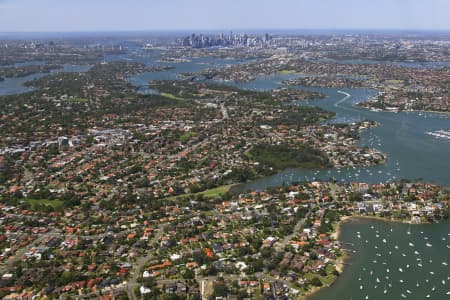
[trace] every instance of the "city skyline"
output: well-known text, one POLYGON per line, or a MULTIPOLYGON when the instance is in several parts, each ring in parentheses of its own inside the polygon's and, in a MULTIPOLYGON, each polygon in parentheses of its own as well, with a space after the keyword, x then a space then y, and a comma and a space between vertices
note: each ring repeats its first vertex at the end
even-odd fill
POLYGON ((135 0, 133 6, 117 0, 108 1, 104 0, 91 1, 83 0, 71 3, 52 0, 44 0, 37 3, 30 0, 0 0, 0 32, 74 32, 97 31, 159 31, 242 30, 260 29, 283 30, 295 29, 310 30, 422 30, 443 31, 450 30, 450 21, 444 13, 450 11, 450 2, 443 0, 422 1, 416 0, 409 1, 401 0, 382 0, 375 3, 367 1, 346 0, 338 2, 327 0, 316 3, 304 1, 285 0, 276 4, 269 0, 255 1, 217 1, 195 0, 189 2, 180 0, 163 1, 149 3, 141 0, 135 0))

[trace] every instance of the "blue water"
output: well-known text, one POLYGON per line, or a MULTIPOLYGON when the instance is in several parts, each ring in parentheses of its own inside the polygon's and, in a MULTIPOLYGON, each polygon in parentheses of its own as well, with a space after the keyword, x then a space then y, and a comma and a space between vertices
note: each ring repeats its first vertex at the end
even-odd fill
MULTIPOLYGON (((322 100, 301 101, 302 105, 315 105, 336 113, 335 122, 346 123, 369 119, 378 122, 381 126, 364 131, 361 135, 361 145, 373 147, 387 154, 388 159, 386 164, 369 167, 363 167, 321 170, 289 169, 278 174, 238 186, 235 190, 263 189, 269 186, 278 186, 284 183, 316 179, 326 180, 333 178, 343 182, 354 181, 362 181, 374 183, 403 179, 421 179, 439 184, 450 185, 450 141, 435 139, 424 132, 442 129, 450 130, 450 115, 446 114, 432 113, 406 112, 397 113, 375 112, 354 107, 354 103, 363 102, 378 92, 370 89, 342 89, 298 86, 296 87, 324 93, 327 97, 322 100), (348 99, 342 92, 350 94, 348 99)), ((280 87, 284 79, 290 78, 294 75, 274 75, 272 76, 264 76, 253 82, 236 84, 242 88, 261 90, 266 90, 280 87)))
POLYGON ((343 273, 331 288, 325 288, 307 300, 363 299, 367 296, 371 299, 378 299, 393 300, 404 299, 403 295, 408 299, 436 299, 441 300, 450 298, 446 293, 450 290, 450 269, 445 265, 450 263, 449 249, 450 241, 450 221, 428 225, 412 225, 392 223, 370 220, 353 219, 344 223, 341 227, 342 231, 339 240, 344 243, 345 248, 353 249, 357 252, 352 254, 343 273))
MULTIPOLYGON (((328 180, 333 177, 339 181, 364 181, 374 183, 405 178, 410 179, 422 178, 423 180, 445 185, 450 185, 450 142, 433 138, 424 132, 443 129, 450 130, 450 115, 433 113, 404 112, 398 113, 374 112, 354 107, 355 103, 365 101, 377 92, 373 89, 346 89, 340 90, 332 88, 306 87, 297 86, 292 88, 303 88, 324 93, 327 97, 322 100, 301 101, 300 105, 315 105, 337 113, 334 121, 347 123, 367 119, 377 121, 381 126, 363 132, 361 136, 361 144, 376 148, 387 154, 388 159, 386 164, 371 167, 318 170, 289 169, 275 175, 257 180, 240 186, 238 190, 255 189, 263 189, 269 186, 275 186, 291 182, 316 179, 328 180), (350 97, 346 98, 342 92, 350 93, 350 97)), ((107 56, 107 60, 130 60, 152 65, 165 65, 174 66, 174 69, 158 72, 149 72, 129 77, 129 81, 133 84, 143 93, 153 93, 158 92, 148 88, 148 84, 150 80, 167 79, 172 80, 178 78, 178 74, 186 72, 195 72, 211 67, 242 63, 249 60, 237 60, 206 58, 195 58, 190 62, 170 63, 160 62, 161 50, 139 51, 131 54, 107 56)), ((252 82, 235 84, 227 82, 241 88, 261 90, 268 90, 280 87, 283 80, 296 77, 291 74, 278 74, 269 76, 263 76, 252 82)), ((0 95, 21 93, 31 90, 23 86, 24 82, 46 74, 35 74, 30 76, 22 78, 7 79, 0 83, 0 95)), ((88 70, 89 66, 65 66, 64 71, 80 72, 88 70)))
MULTIPOLYGON (((86 72, 92 67, 88 65, 76 65, 64 64, 62 69, 53 70, 49 73, 37 73, 29 75, 24 77, 10 78, 5 78, 5 80, 0 82, 0 96, 5 95, 12 95, 24 93, 34 90, 32 87, 26 87, 24 84, 28 81, 46 76, 50 74, 54 74, 60 72, 86 72)), ((32 61, 34 62, 20 63, 14 64, 18 67, 26 65, 36 65, 45 64, 45 62, 39 61, 32 61)))

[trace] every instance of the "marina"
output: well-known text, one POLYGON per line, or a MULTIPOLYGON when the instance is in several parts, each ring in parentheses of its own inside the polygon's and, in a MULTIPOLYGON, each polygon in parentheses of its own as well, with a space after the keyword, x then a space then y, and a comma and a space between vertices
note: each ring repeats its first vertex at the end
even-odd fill
POLYGON ((350 219, 341 225, 341 234, 339 238, 342 243, 352 242, 357 253, 349 256, 345 270, 332 287, 322 290, 308 298, 308 300, 357 299, 364 299, 367 295, 371 299, 384 299, 393 300, 401 298, 410 299, 445 299, 449 289, 450 280, 450 274, 447 267, 448 259, 446 252, 449 222, 427 225, 415 225, 409 228, 407 224, 392 223, 365 219, 350 219), (423 242, 425 237, 432 242, 433 247, 429 247, 423 242), (376 231, 380 232, 380 237, 376 238, 376 231), (407 230, 411 230, 411 235, 406 234, 407 230), (383 243, 383 235, 388 243, 383 243), (353 286, 360 287, 356 289, 348 288, 353 286), (355 239, 359 234, 362 239, 355 239), (412 260, 419 263, 411 264, 412 260), (393 246, 393 240, 397 244, 393 246), (363 239, 367 239, 365 243, 363 239))

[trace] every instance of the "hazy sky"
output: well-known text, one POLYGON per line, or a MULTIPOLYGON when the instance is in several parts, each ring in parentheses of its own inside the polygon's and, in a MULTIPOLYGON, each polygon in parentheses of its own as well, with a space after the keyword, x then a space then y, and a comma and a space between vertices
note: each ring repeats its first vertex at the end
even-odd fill
POLYGON ((450 30, 450 0, 270 0, 128 0, 124 1, 114 0, 0 0, 0 32, 31 31, 35 32, 48 31, 100 31, 123 30, 160 30, 271 29, 427 29, 450 30))

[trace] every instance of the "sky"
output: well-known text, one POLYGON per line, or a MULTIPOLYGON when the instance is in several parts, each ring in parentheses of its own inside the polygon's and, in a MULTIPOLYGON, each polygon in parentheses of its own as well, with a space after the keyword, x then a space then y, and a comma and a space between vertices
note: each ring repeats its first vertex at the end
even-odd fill
POLYGON ((102 31, 166 31, 264 29, 387 29, 408 30, 450 30, 450 0, 245 0, 76 0, 0 0, 0 32, 29 32, 102 31))

